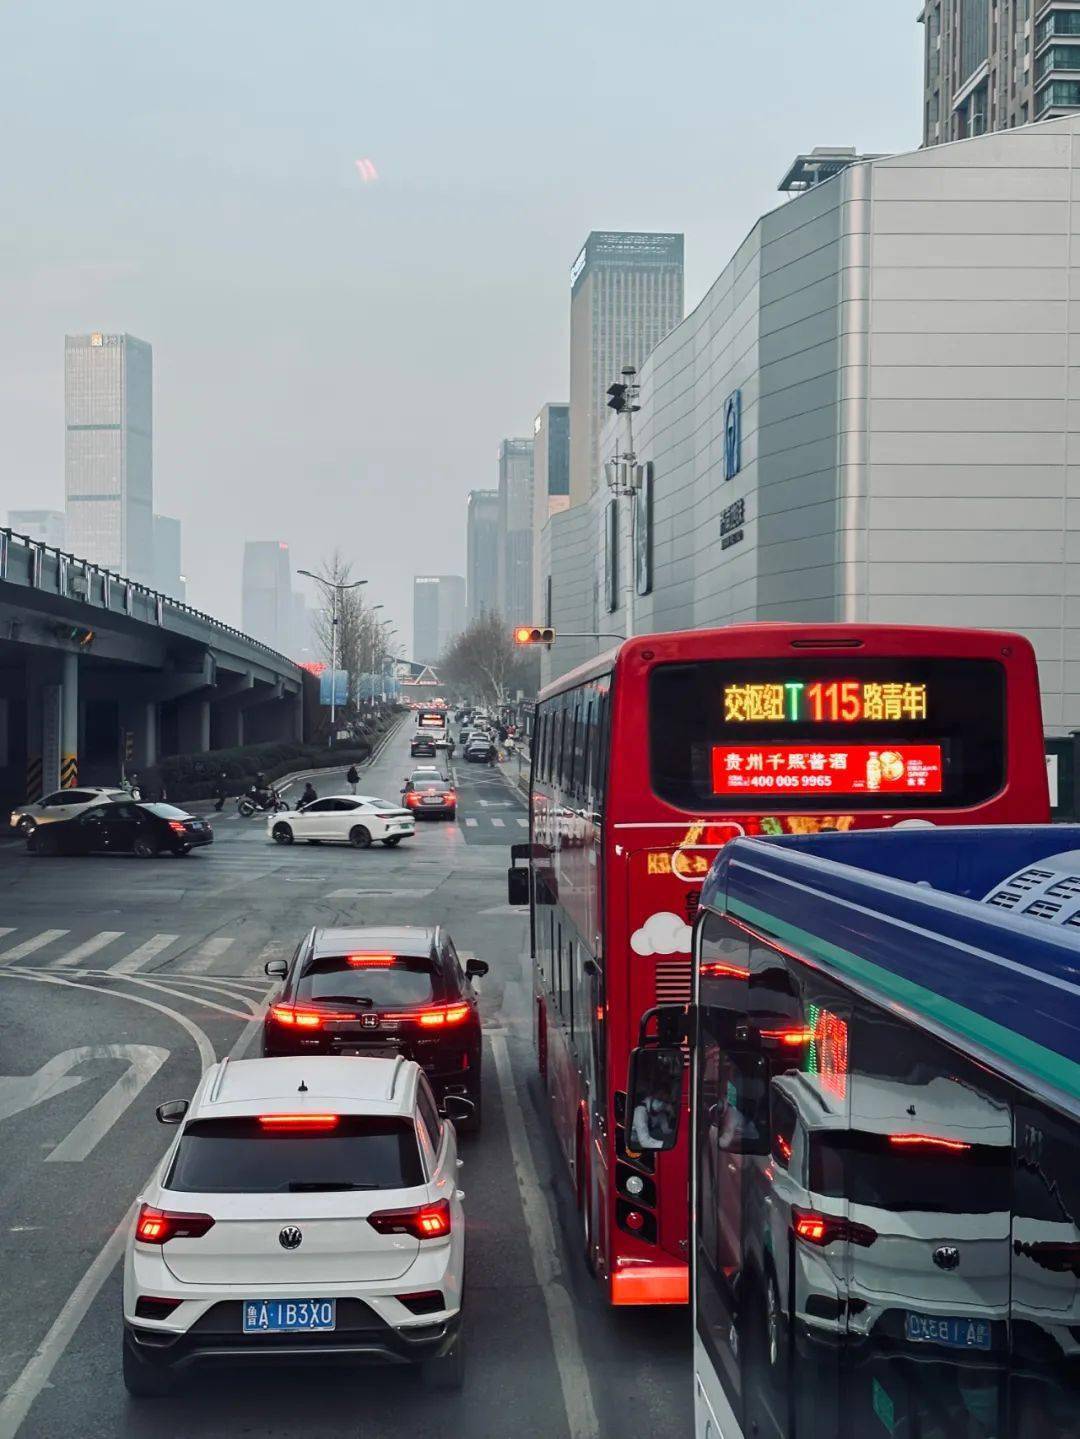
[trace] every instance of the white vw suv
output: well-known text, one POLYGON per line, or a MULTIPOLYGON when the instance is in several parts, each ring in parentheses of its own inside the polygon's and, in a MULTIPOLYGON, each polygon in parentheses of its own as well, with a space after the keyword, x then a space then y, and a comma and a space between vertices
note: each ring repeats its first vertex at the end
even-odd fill
POLYGON ((181 1372, 206 1361, 335 1359, 420 1363, 423 1381, 435 1388, 460 1388, 463 1378, 461 1315, 465 1234, 455 1129, 440 1116, 426 1079, 416 1063, 402 1059, 310 1056, 221 1062, 207 1069, 192 1099, 158 1107, 159 1120, 182 1127, 141 1200, 125 1254, 123 1376, 129 1393, 143 1398, 167 1392, 181 1372))

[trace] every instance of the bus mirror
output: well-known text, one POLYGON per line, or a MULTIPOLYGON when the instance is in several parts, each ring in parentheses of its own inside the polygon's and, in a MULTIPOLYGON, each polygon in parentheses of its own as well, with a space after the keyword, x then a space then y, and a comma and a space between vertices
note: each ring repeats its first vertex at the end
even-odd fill
POLYGON ((628 1080, 627 1108, 630 1118, 627 1142, 628 1149, 636 1151, 667 1151, 673 1149, 677 1141, 682 1103, 682 1088, 684 1061, 680 1047, 638 1047, 631 1052, 628 1080))
POLYGON ((525 906, 529 905, 530 871, 527 867, 521 868, 515 866, 510 868, 507 873, 508 889, 508 903, 512 906, 525 906))

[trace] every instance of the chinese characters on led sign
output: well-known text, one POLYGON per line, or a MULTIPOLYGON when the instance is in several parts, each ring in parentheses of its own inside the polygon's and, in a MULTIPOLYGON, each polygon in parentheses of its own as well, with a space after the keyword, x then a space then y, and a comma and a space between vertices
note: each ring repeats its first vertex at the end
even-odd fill
POLYGON ((818 1075, 824 1089, 842 1101, 846 1098, 848 1069, 848 1026, 845 1020, 823 1008, 810 1004, 807 1008, 807 1017, 813 1038, 806 1057, 806 1072, 818 1075))
POLYGON ((926 719, 928 711, 927 684, 838 680, 808 684, 802 681, 735 684, 724 686, 724 721, 734 723, 762 721, 801 722, 918 721, 926 719))
POLYGON ((867 745, 824 745, 816 747, 753 745, 717 745, 712 749, 712 787, 716 796, 756 793, 784 793, 794 795, 888 793, 942 793, 943 781, 942 746, 935 744, 884 747, 867 745))

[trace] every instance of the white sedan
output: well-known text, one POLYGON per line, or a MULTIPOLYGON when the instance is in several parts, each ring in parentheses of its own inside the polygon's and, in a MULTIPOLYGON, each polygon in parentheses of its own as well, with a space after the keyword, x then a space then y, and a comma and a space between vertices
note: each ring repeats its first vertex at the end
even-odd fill
POLYGON ((267 817, 267 834, 278 844, 287 845, 299 841, 314 843, 348 843, 357 848, 368 848, 375 840, 393 848, 403 839, 415 835, 415 821, 412 812, 392 802, 371 796, 337 795, 317 799, 296 811, 267 817))

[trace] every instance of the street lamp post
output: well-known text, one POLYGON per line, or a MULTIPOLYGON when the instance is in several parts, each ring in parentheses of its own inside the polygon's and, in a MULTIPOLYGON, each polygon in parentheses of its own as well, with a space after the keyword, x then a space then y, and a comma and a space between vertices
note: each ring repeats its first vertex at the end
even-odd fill
POLYGON ((330 701, 330 744, 332 748, 336 735, 336 681, 337 659, 337 633, 339 596, 342 591, 354 589, 367 583, 366 579, 345 583, 332 581, 303 569, 298 569, 297 573, 314 580, 332 591, 331 622, 331 666, 330 701))
MULTIPOLYGON (((626 449, 622 455, 616 453, 613 463, 606 466, 609 488, 616 499, 624 497, 628 500, 627 521, 627 553, 625 595, 624 601, 626 638, 634 637, 634 598, 636 585, 635 566, 636 497, 637 485, 636 458, 633 436, 633 415, 641 408, 637 402, 639 394, 636 367, 627 364, 622 370, 623 381, 609 387, 609 407, 617 414, 625 414, 627 421, 626 449)), ((616 531, 616 555, 618 548, 618 539, 616 531)))

